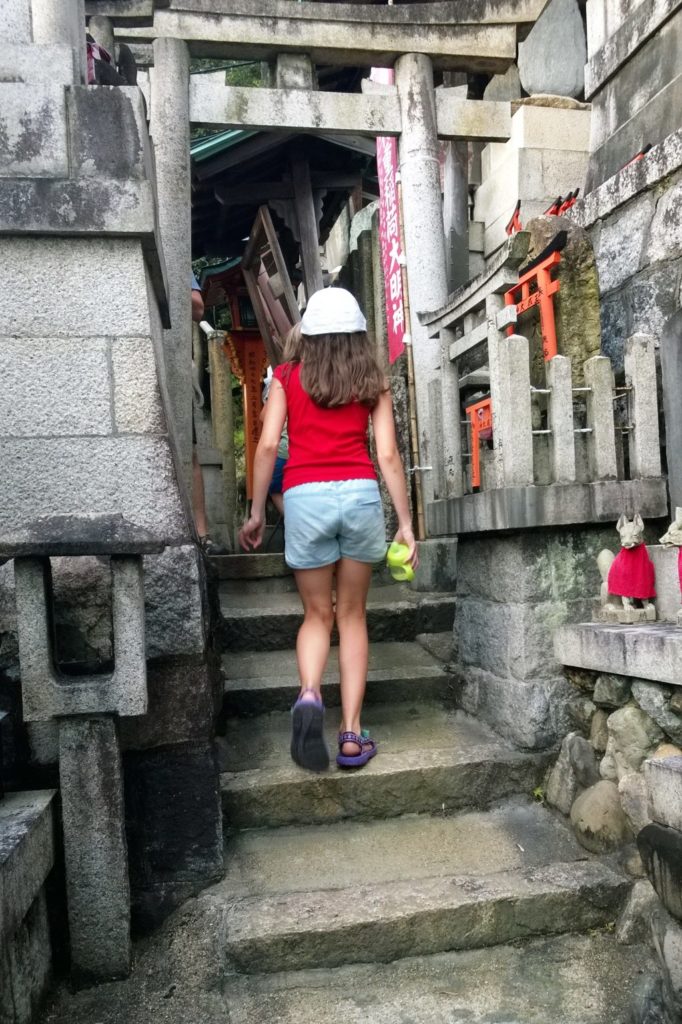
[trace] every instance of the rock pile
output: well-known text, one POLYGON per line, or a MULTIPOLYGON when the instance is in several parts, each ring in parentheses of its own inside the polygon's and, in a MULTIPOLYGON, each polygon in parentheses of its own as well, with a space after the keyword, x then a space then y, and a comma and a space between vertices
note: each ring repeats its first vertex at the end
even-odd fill
POLYGON ((619 923, 620 941, 627 942, 649 928, 662 967, 663 987, 660 996, 663 1015, 656 1020, 682 1020, 682 770, 682 695, 676 688, 641 679, 568 670, 569 679, 578 692, 571 705, 574 731, 564 737, 558 758, 548 774, 545 800, 569 817, 579 843, 594 854, 610 853, 636 839, 640 856, 629 860, 630 871, 647 875, 651 882, 638 882, 631 903, 619 923))

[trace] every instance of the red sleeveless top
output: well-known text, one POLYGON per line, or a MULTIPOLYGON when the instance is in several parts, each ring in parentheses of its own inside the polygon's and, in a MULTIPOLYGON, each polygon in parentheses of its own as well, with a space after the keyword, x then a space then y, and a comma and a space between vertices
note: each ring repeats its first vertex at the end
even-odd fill
POLYGON ((370 409, 357 402, 334 408, 324 408, 316 404, 303 388, 300 379, 300 364, 283 363, 274 370, 274 376, 283 387, 287 401, 289 456, 284 470, 283 491, 301 484, 356 479, 376 479, 376 473, 369 455, 367 435, 370 409))

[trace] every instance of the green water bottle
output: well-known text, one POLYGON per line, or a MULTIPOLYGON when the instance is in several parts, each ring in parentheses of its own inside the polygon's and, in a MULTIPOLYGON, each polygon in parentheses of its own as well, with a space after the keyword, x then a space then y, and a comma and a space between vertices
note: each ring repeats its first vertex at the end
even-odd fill
POLYGON ((414 570, 407 560, 409 555, 409 548, 405 545, 394 542, 388 547, 387 558, 387 564, 394 580, 401 582, 404 581, 411 581, 414 577, 414 570))

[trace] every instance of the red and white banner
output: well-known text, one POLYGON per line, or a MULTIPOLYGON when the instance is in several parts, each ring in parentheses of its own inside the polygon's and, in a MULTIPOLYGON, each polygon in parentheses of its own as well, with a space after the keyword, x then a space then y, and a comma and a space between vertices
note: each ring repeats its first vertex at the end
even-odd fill
MULTIPOLYGON (((379 232, 385 289, 389 363, 394 363, 404 350, 406 329, 403 296, 402 257, 400 233, 399 200, 397 185, 398 163, 397 140, 393 137, 376 137, 377 165, 380 193, 380 228, 379 232)), ((372 80, 384 84, 393 84, 394 74, 393 69, 373 68, 370 76, 372 80)))

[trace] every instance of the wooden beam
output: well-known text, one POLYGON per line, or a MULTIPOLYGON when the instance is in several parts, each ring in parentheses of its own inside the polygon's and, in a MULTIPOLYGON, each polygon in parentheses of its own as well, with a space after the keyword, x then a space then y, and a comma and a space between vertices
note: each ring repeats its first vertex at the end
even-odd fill
MULTIPOLYGON (((253 203, 259 205, 272 199, 280 199, 294 200, 293 184, 289 181, 271 182, 257 182, 250 184, 220 185, 214 189, 216 199, 223 205, 235 206, 253 203)), ((311 180, 313 191, 325 190, 330 191, 346 190, 351 191, 359 186, 362 182, 361 175, 340 175, 331 173, 329 174, 311 174, 311 180)))
POLYGON ((328 93, 294 89, 277 89, 225 86, 203 80, 204 76, 194 76, 190 82, 190 120, 192 124, 213 125, 278 132, 325 132, 358 134, 372 136, 382 135, 397 136, 401 129, 401 111, 397 95, 328 93))
POLYGON ((319 234, 308 159, 304 156, 293 152, 291 159, 292 180, 294 191, 294 204, 299 227, 302 266, 305 291, 308 299, 317 291, 323 287, 323 281, 319 249, 319 234))
POLYGON ((274 138, 270 135, 253 137, 232 146, 221 154, 201 162, 194 163, 192 167, 193 177, 200 181, 213 177, 235 166, 243 166, 246 162, 283 145, 292 137, 292 133, 285 133, 274 138))

